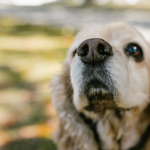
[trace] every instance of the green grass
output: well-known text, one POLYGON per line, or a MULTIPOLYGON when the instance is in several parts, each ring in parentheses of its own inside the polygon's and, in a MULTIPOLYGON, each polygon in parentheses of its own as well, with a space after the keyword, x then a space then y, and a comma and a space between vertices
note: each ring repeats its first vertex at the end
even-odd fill
POLYGON ((0 148, 0 150, 57 150, 57 149, 53 142, 50 140, 42 138, 38 138, 34 139, 20 140, 12 142, 5 146, 0 148))

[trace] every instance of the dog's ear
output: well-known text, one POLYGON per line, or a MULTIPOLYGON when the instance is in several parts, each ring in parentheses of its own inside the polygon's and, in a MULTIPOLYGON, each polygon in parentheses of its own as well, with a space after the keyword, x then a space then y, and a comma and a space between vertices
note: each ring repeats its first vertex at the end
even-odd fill
POLYGON ((52 93, 52 102, 58 113, 58 114, 60 121, 58 129, 54 137, 54 139, 57 145, 60 150, 78 150, 76 149, 85 150, 89 149, 92 150, 97 150, 98 148, 97 144, 95 140, 93 132, 90 129, 87 124, 84 123, 84 122, 75 108, 72 101, 73 95, 73 90, 70 83, 70 68, 66 60, 63 65, 63 70, 61 74, 62 75, 55 76, 53 80, 52 81, 52 86, 53 90, 52 93))

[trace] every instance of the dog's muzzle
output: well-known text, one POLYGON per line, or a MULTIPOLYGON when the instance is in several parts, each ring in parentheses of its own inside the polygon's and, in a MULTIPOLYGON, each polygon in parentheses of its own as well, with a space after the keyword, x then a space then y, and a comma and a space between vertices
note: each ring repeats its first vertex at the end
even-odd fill
POLYGON ((84 65, 82 72, 83 77, 84 77, 82 81, 84 84, 82 92, 84 93, 87 98, 89 102, 89 106, 85 109, 90 110, 96 110, 96 108, 99 112, 100 107, 111 107, 114 105, 113 98, 114 92, 115 90, 114 85, 111 79, 111 76, 109 70, 107 70, 107 60, 109 60, 113 55, 113 51, 111 45, 104 40, 99 38, 91 38, 93 39, 88 39, 82 42, 79 46, 77 50, 77 54, 80 58, 84 65))

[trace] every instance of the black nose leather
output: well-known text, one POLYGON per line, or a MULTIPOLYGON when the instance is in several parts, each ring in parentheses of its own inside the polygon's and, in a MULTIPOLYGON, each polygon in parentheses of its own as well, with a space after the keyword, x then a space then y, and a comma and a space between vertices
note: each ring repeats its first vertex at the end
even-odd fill
POLYGON ((77 50, 78 57, 79 55, 81 59, 81 60, 86 63, 90 63, 93 64, 91 63, 101 62, 105 60, 107 58, 113 54, 112 48, 111 45, 104 40, 99 38, 91 38, 93 39, 88 39, 82 42, 79 46, 77 50))

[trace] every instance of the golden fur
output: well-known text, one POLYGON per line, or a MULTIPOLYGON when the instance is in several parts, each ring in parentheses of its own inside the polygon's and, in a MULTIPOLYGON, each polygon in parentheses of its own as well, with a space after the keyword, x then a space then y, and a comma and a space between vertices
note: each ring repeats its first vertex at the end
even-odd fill
MULTIPOLYGON (((136 30, 126 23, 118 22, 101 27, 95 26, 82 31, 78 34, 74 42, 68 52, 66 59, 63 64, 63 70, 61 74, 55 77, 52 82, 53 89, 52 98, 53 104, 58 112, 58 116, 60 120, 59 127, 55 135, 55 140, 59 150, 97 150, 101 149, 112 150, 128 150, 134 148, 136 149, 141 146, 144 150, 149 150, 150 140, 150 135, 143 143, 140 138, 144 138, 145 133, 150 123, 150 100, 149 96, 150 92, 150 49, 148 44, 140 34, 136 30), (81 87, 84 86, 82 71, 84 66, 77 55, 73 58, 72 54, 82 41, 91 38, 102 38, 111 44, 115 55, 111 60, 107 62, 107 66, 111 74, 111 78, 115 81, 114 85, 117 89, 118 93, 113 102, 117 105, 117 109, 100 109, 101 105, 98 105, 99 111, 88 111, 85 109, 89 104, 86 95, 82 94, 81 87), (136 42, 142 47, 144 54, 144 61, 138 63, 129 58, 127 58, 122 50, 125 44, 130 42, 136 42)), ((105 93, 104 89, 102 92, 105 93)), ((97 105, 97 103, 92 104, 97 105)))

